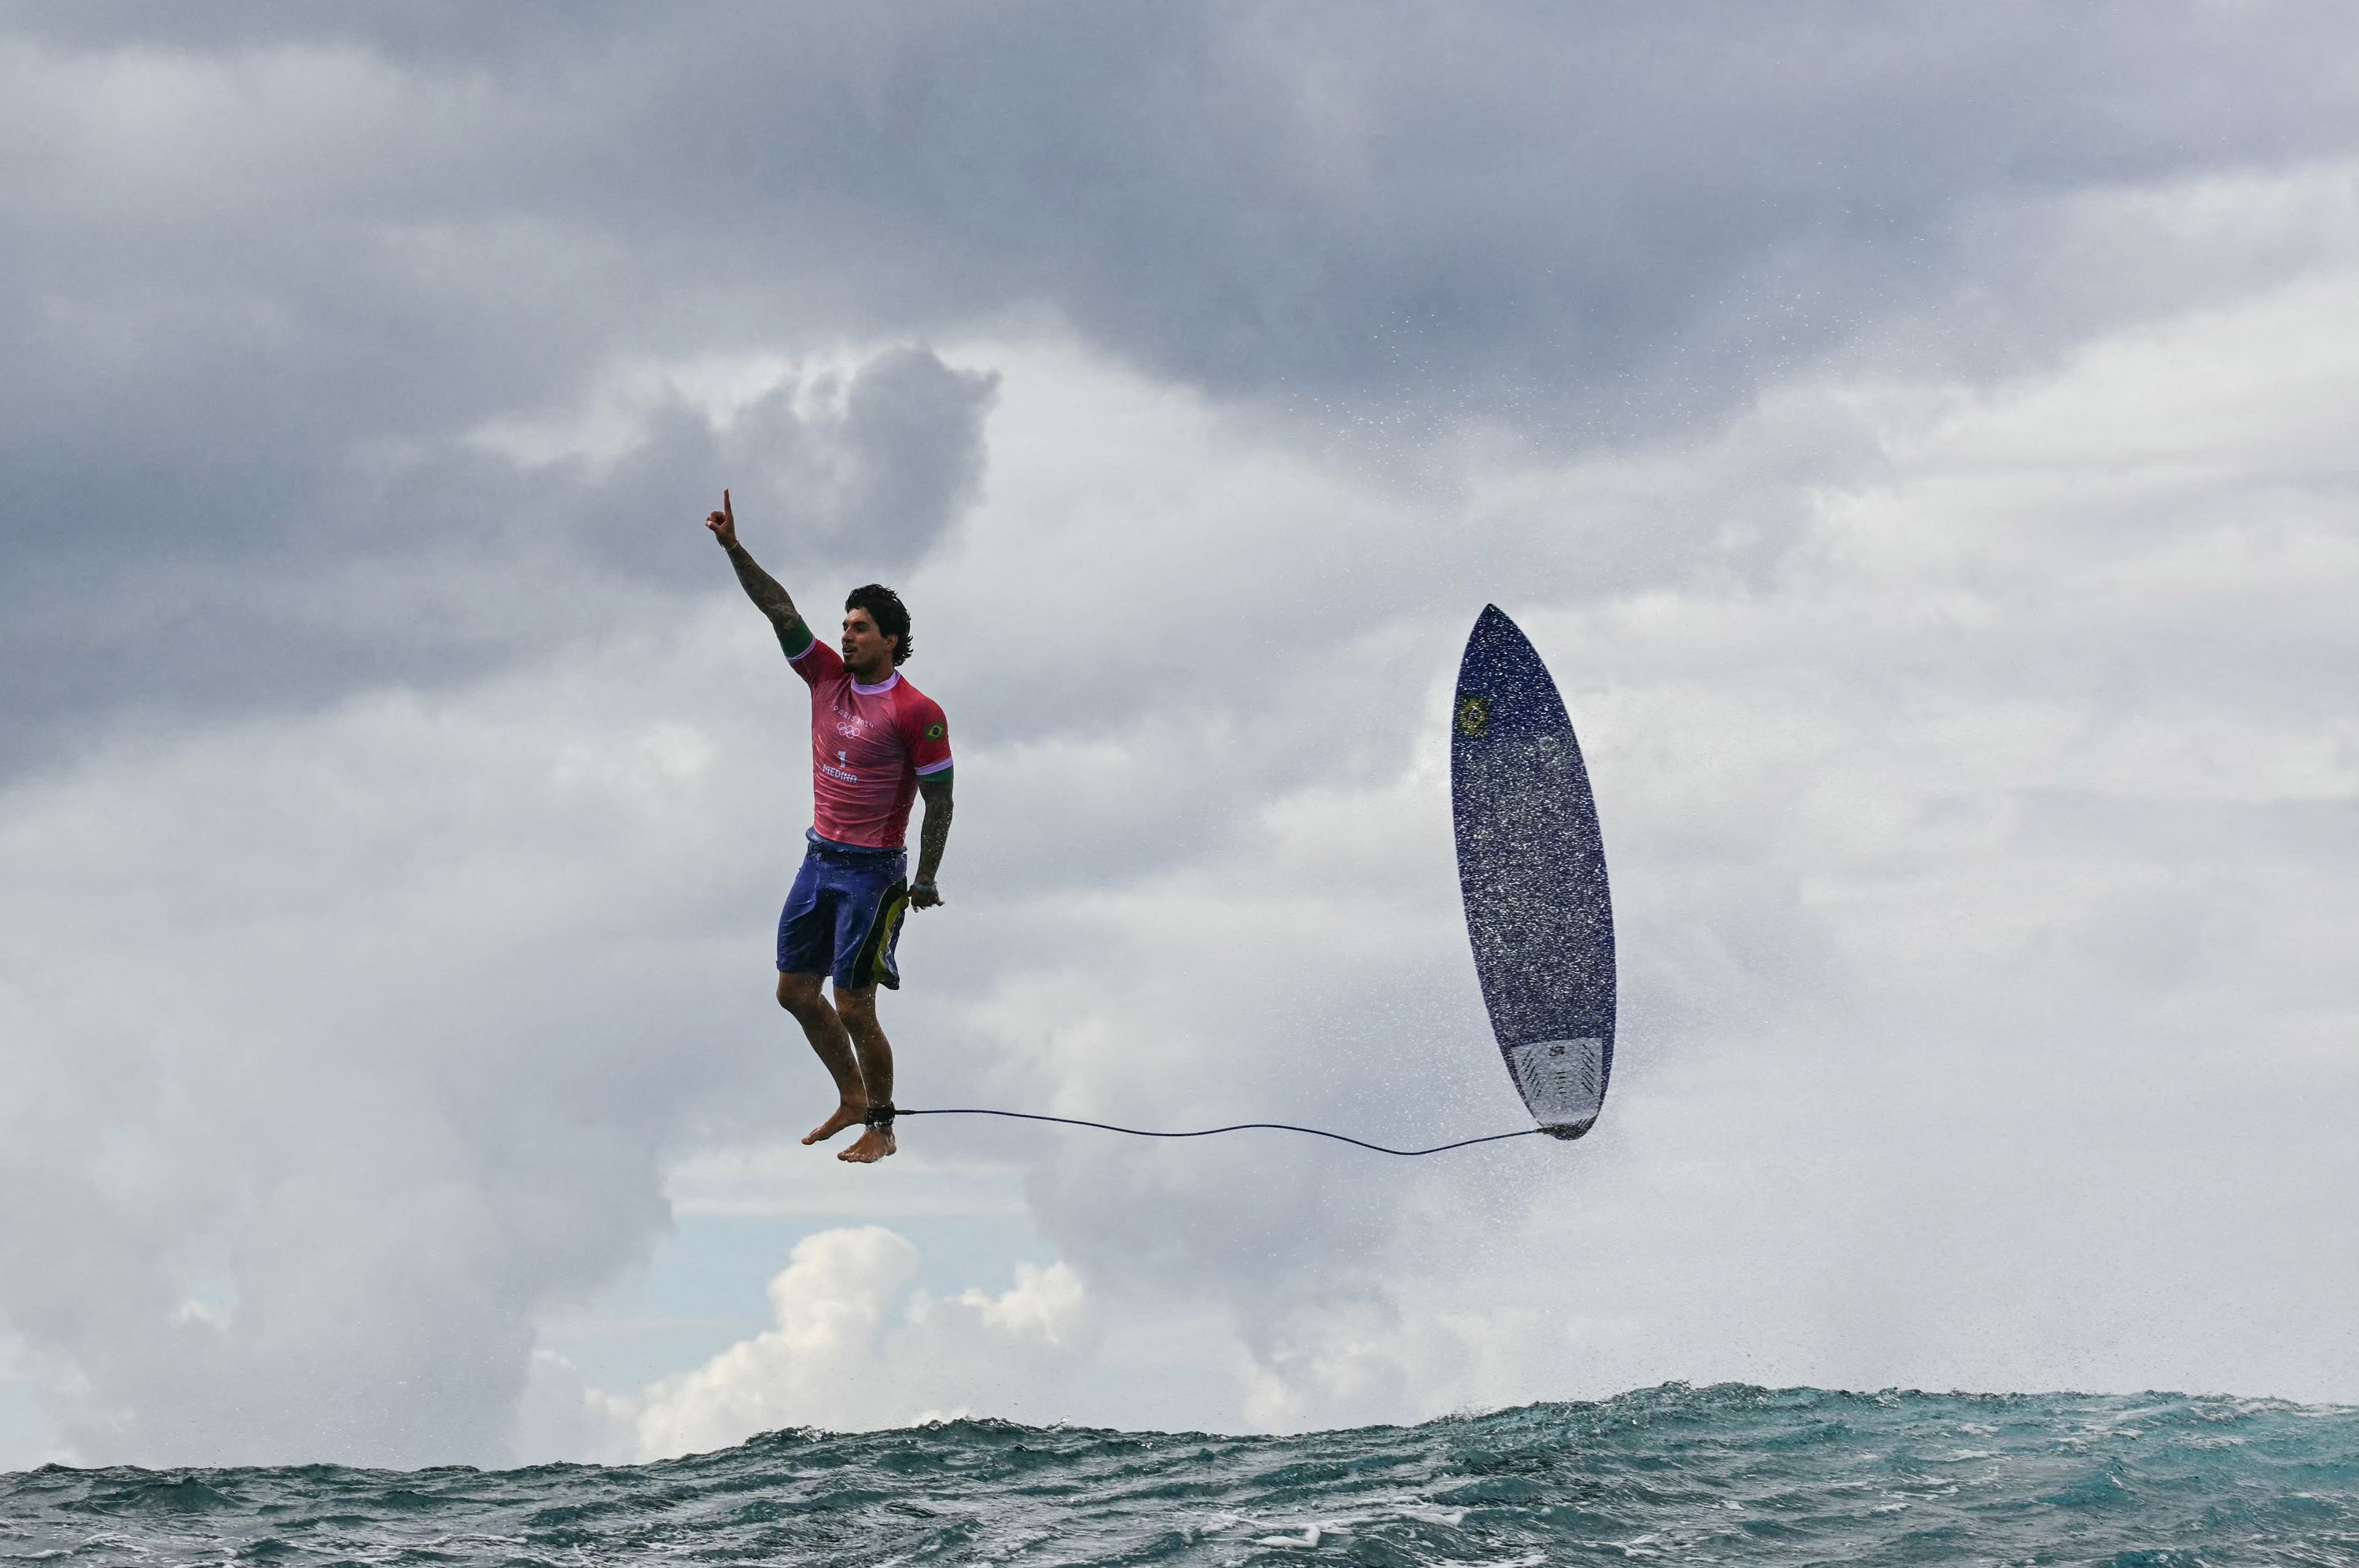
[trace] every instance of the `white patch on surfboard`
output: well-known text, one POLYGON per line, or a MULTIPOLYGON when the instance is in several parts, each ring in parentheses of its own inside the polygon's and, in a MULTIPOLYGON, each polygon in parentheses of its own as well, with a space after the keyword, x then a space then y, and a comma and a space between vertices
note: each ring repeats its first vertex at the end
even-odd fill
POLYGON ((1603 1043, 1601 1038, 1534 1041, 1509 1048, 1506 1053, 1519 1093, 1540 1127, 1583 1127, 1598 1115, 1603 1095, 1603 1043))

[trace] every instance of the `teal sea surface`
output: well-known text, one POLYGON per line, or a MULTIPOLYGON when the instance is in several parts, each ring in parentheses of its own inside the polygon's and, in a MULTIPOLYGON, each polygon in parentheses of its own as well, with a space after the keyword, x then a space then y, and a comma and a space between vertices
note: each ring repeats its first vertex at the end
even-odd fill
POLYGON ((1604 1563, 2359 1565, 2359 1410, 2220 1397, 1873 1394, 1671 1385, 1593 1403, 1548 1404, 1425 1423, 1270 1438, 1136 1432, 963 1421, 857 1435, 782 1431, 718 1453, 647 1465, 388 1472, 332 1466, 169 1470, 48 1468, 0 1476, 0 1563, 188 1564, 974 1563, 1195 1563, 1546 1564, 1604 1563))

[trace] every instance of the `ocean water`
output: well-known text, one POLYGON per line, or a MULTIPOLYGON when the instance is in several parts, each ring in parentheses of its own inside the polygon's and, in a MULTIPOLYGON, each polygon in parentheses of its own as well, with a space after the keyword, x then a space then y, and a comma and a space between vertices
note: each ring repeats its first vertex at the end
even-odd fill
POLYGON ((637 1466, 386 1472, 329 1466, 159 1471, 53 1468, 0 1476, 0 1562, 59 1563, 1198 1563, 1545 1564, 1602 1563, 1852 1563, 2359 1564, 2359 1410, 2224 1398, 1867 1394, 1672 1385, 1598 1402, 1538 1405, 1476 1417, 1275 1439, 1147 1433, 963 1421, 864 1435, 780 1432, 720 1453, 637 1466))

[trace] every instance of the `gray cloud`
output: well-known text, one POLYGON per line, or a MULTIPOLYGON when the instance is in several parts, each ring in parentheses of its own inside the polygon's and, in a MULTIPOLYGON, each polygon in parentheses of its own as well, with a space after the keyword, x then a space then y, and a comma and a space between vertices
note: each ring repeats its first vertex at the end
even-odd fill
POLYGON ((104 721, 127 707, 147 723, 329 699, 357 687, 398 682, 440 686, 679 613, 686 600, 727 579, 695 523, 733 476, 750 513, 790 519, 795 549, 821 564, 854 551, 868 571, 906 569, 935 544, 978 490, 990 376, 953 370, 928 351, 902 348, 763 398, 723 430, 677 401, 648 410, 629 451, 610 462, 573 456, 525 463, 458 439, 408 452, 348 451, 335 467, 298 457, 303 474, 276 475, 301 494, 237 489, 255 514, 214 531, 154 494, 51 504, 83 521, 27 539, 29 572, 11 582, 1 699, 13 715, 8 759, 19 767, 53 758, 107 731, 104 721), (818 402, 798 413, 799 392, 818 402))
MULTIPOLYGON (((2069 197, 2333 153, 2354 131, 2336 8, 1984 10, 1954 17, 1734 5, 1668 24, 1646 9, 1462 15, 1419 7, 919 9, 740 6, 680 16, 620 8, 212 8, 186 16, 31 5, 9 14, 0 328, 13 372, 0 395, 13 750, 38 756, 105 713, 305 701, 373 681, 442 678, 512 657, 522 639, 429 616, 430 639, 339 639, 291 602, 318 598, 317 561, 376 561, 406 591, 429 573, 475 578, 453 597, 490 598, 536 563, 432 548, 451 528, 481 535, 502 492, 463 498, 468 430, 561 406, 616 362, 946 335, 1043 309, 1110 354, 1257 408, 1294 436, 1386 452, 1467 421, 1506 422, 1548 445, 1626 440, 1724 417, 1764 386, 1844 346, 1987 375, 2041 361, 2101 323, 2213 286, 2185 272, 2158 293, 2151 267, 2060 298, 2050 267, 2069 197), (446 487, 396 513, 371 502, 389 462, 397 486, 446 487)), ((608 508, 672 481, 701 501, 693 430, 669 428, 598 496, 570 497, 589 551, 633 583, 680 581, 674 559, 608 508)), ((923 520, 974 462, 952 442, 834 473, 835 505, 923 520)), ((889 424, 883 382, 848 418, 889 424)))

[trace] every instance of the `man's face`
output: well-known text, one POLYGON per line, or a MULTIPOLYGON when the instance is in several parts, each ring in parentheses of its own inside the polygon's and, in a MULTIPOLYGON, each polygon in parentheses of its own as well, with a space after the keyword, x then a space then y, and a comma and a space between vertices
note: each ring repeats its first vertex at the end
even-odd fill
POLYGON ((865 608, 848 611, 843 620, 841 650, 845 665, 855 671, 864 671, 880 680, 884 671, 891 668, 891 655, 896 640, 882 634, 865 608))

